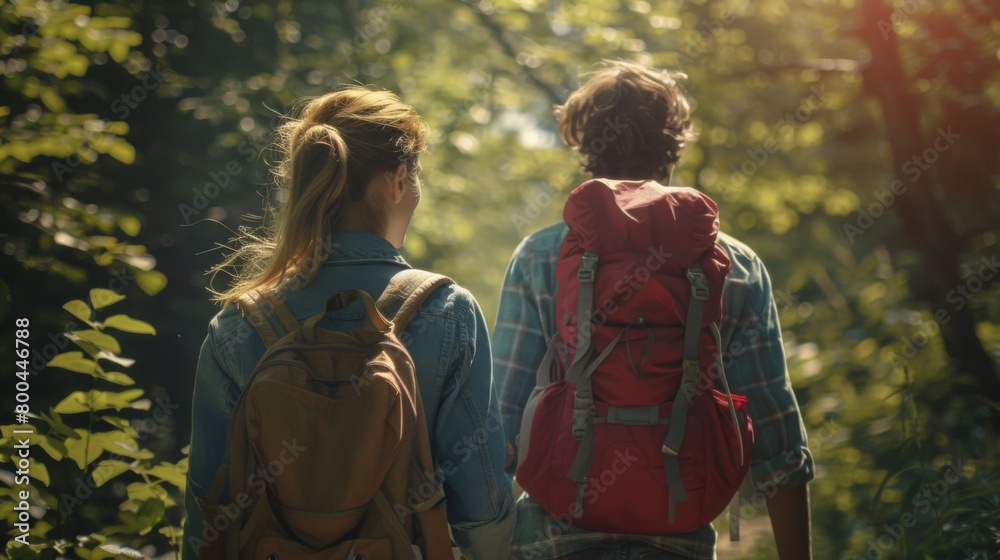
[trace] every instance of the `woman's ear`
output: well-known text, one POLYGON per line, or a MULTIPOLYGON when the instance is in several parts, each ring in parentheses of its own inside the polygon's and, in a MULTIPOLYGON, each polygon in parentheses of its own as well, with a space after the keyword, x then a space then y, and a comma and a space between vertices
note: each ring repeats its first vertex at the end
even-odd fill
POLYGON ((403 200, 407 186, 407 182, 409 171, 406 162, 399 164, 394 170, 386 175, 389 180, 391 197, 393 202, 397 204, 403 200))

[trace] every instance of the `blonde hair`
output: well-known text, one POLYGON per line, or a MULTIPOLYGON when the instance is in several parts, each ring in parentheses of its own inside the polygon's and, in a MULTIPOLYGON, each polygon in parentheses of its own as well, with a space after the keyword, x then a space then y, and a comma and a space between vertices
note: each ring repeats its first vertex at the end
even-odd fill
POLYGON ((416 173, 419 156, 426 148, 426 128, 415 110, 390 92, 352 86, 304 102, 297 117, 286 120, 276 129, 276 143, 281 159, 274 171, 276 186, 285 189, 284 201, 269 208, 262 228, 241 227, 234 241, 236 248, 211 270, 213 276, 222 271, 233 275, 229 288, 220 292, 210 288, 216 301, 229 302, 252 290, 275 288, 293 274, 305 285, 312 281, 329 251, 327 240, 346 208, 357 204, 378 225, 381 213, 367 204, 366 187, 376 173, 390 171, 405 162, 410 173, 416 173))

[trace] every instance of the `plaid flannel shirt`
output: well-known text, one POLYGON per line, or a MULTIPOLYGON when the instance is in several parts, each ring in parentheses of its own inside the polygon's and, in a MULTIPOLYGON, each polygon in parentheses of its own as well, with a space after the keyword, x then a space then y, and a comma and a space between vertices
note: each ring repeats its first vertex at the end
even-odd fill
MULTIPOLYGON (((733 393, 746 395, 755 435, 750 474, 756 492, 764 493, 778 485, 803 485, 814 477, 814 464, 799 410, 787 372, 777 309, 766 269, 759 258, 748 246, 723 233, 718 240, 726 247, 733 264, 724 284, 722 333, 724 369, 733 393)), ((554 304, 556 259, 569 228, 562 222, 527 237, 516 250, 506 272, 493 337, 494 370, 501 393, 501 407, 508 444, 508 474, 512 474, 523 409, 534 386, 536 370, 555 331, 554 304)), ((710 524, 689 535, 644 536, 594 533, 563 525, 543 512, 535 501, 524 499, 520 500, 514 546, 524 557, 543 558, 587 547, 626 541, 640 541, 686 557, 714 559, 717 534, 710 524)))

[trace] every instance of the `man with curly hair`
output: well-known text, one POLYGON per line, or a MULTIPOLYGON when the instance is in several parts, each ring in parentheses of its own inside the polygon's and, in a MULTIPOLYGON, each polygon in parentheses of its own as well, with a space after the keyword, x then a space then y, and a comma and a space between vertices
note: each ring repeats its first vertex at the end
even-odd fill
MULTIPOLYGON (((721 336, 726 371, 733 393, 745 395, 755 435, 749 473, 755 492, 742 496, 743 512, 766 504, 781 560, 811 559, 810 510, 807 483, 814 477, 814 466, 801 417, 786 369, 777 309, 767 271, 755 253, 743 243, 721 232, 718 237, 732 264, 723 286, 721 336)), ((562 141, 581 155, 584 170, 596 179, 655 181, 667 186, 687 144, 696 140, 690 120, 690 104, 678 84, 685 75, 623 62, 607 62, 555 112, 562 141)), ((515 252, 506 272, 493 339, 493 357, 507 439, 507 472, 512 475, 516 468, 517 446, 529 444, 519 439, 525 406, 535 385, 537 370, 555 333, 556 261, 569 227, 562 222, 526 237, 515 252)), ((716 532, 709 523, 690 533, 662 535, 615 534, 585 530, 572 524, 570 515, 544 511, 527 493, 519 501, 513 547, 518 558, 603 559, 715 559, 716 532)))

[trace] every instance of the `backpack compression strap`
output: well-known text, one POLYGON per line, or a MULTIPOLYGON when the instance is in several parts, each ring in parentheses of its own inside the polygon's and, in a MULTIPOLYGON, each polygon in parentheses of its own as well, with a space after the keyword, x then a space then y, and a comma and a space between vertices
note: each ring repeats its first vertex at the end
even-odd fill
POLYGON ((698 349, 705 303, 710 295, 706 278, 700 266, 687 269, 687 276, 691 286, 691 294, 685 328, 683 364, 683 374, 679 392, 674 401, 669 430, 662 447, 664 455, 664 472, 669 491, 668 522, 673 524, 676 504, 687 499, 687 494, 682 481, 679 466, 679 453, 685 431, 687 414, 696 389, 700 366, 698 349))

